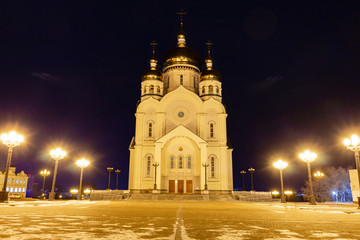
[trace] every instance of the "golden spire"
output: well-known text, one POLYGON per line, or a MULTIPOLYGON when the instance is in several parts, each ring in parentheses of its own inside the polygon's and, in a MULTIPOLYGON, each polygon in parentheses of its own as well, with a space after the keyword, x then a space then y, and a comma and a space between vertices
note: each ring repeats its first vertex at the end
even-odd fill
POLYGON ((157 65, 157 61, 155 57, 155 48, 157 45, 158 44, 154 41, 149 44, 152 46, 152 56, 150 60, 150 69, 155 70, 157 65))
POLYGON ((183 16, 187 14, 188 13, 184 12, 181 8, 180 12, 179 12, 176 14, 180 16, 180 29, 178 35, 178 46, 181 47, 185 47, 186 43, 185 36, 185 31, 183 29, 183 16))
POLYGON ((213 63, 212 60, 211 53, 211 49, 212 43, 209 41, 205 43, 207 45, 208 49, 208 55, 206 59, 205 58, 206 65, 208 70, 211 70, 212 68, 213 63))

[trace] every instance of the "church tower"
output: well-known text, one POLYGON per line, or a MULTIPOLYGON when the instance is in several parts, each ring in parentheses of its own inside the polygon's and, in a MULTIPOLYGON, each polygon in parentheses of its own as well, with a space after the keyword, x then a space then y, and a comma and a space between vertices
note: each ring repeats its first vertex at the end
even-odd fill
POLYGON ((150 60, 150 68, 142 76, 140 101, 135 112, 136 120, 135 135, 132 139, 130 144, 129 191, 134 192, 183 193, 193 194, 200 193, 230 193, 233 189, 232 164, 232 148, 227 145, 226 120, 227 114, 222 102, 221 74, 213 68, 213 59, 211 55, 211 43, 207 43, 208 49, 208 55, 205 59, 206 66, 201 73, 201 59, 198 53, 187 46, 185 32, 183 28, 183 12, 180 12, 180 29, 177 35, 177 46, 165 53, 161 72, 158 68, 155 53, 156 43, 152 43, 153 51, 150 60))

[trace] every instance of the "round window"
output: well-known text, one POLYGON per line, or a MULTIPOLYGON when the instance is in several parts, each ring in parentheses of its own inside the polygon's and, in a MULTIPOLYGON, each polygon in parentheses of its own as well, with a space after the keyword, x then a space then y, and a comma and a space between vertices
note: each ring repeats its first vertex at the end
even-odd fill
POLYGON ((183 116, 184 118, 184 112, 180 111, 179 113, 178 111, 178 117, 182 118, 183 116))

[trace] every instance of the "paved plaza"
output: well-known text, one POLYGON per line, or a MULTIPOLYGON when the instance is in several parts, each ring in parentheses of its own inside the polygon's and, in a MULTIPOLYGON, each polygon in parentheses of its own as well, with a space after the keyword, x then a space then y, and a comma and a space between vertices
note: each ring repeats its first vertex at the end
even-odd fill
POLYGON ((128 239, 231 239, 343 239, 360 239, 360 212, 354 204, 332 205, 325 204, 310 206, 305 203, 289 203, 285 204, 275 203, 214 202, 149 202, 119 201, 59 201, 53 202, 43 201, 15 202, 0 205, 0 239, 128 239))

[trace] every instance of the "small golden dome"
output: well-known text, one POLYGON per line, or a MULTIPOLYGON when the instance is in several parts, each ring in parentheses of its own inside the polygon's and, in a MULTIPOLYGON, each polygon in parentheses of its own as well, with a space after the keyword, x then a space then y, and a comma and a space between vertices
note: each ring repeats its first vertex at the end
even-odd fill
POLYGON ((200 55, 194 50, 186 46, 177 46, 166 53, 164 57, 164 68, 176 64, 189 64, 199 68, 200 62, 200 55))
POLYGON ((202 72, 199 77, 200 81, 207 80, 214 80, 221 81, 221 74, 213 68, 213 59, 211 56, 210 48, 212 44, 211 42, 207 42, 206 44, 208 47, 208 56, 205 60, 206 65, 206 69, 202 71, 202 72))
POLYGON ((150 69, 146 71, 142 74, 142 81, 149 80, 156 80, 163 81, 163 76, 162 72, 157 69, 156 70, 156 66, 157 60, 153 58, 150 61, 150 69))

